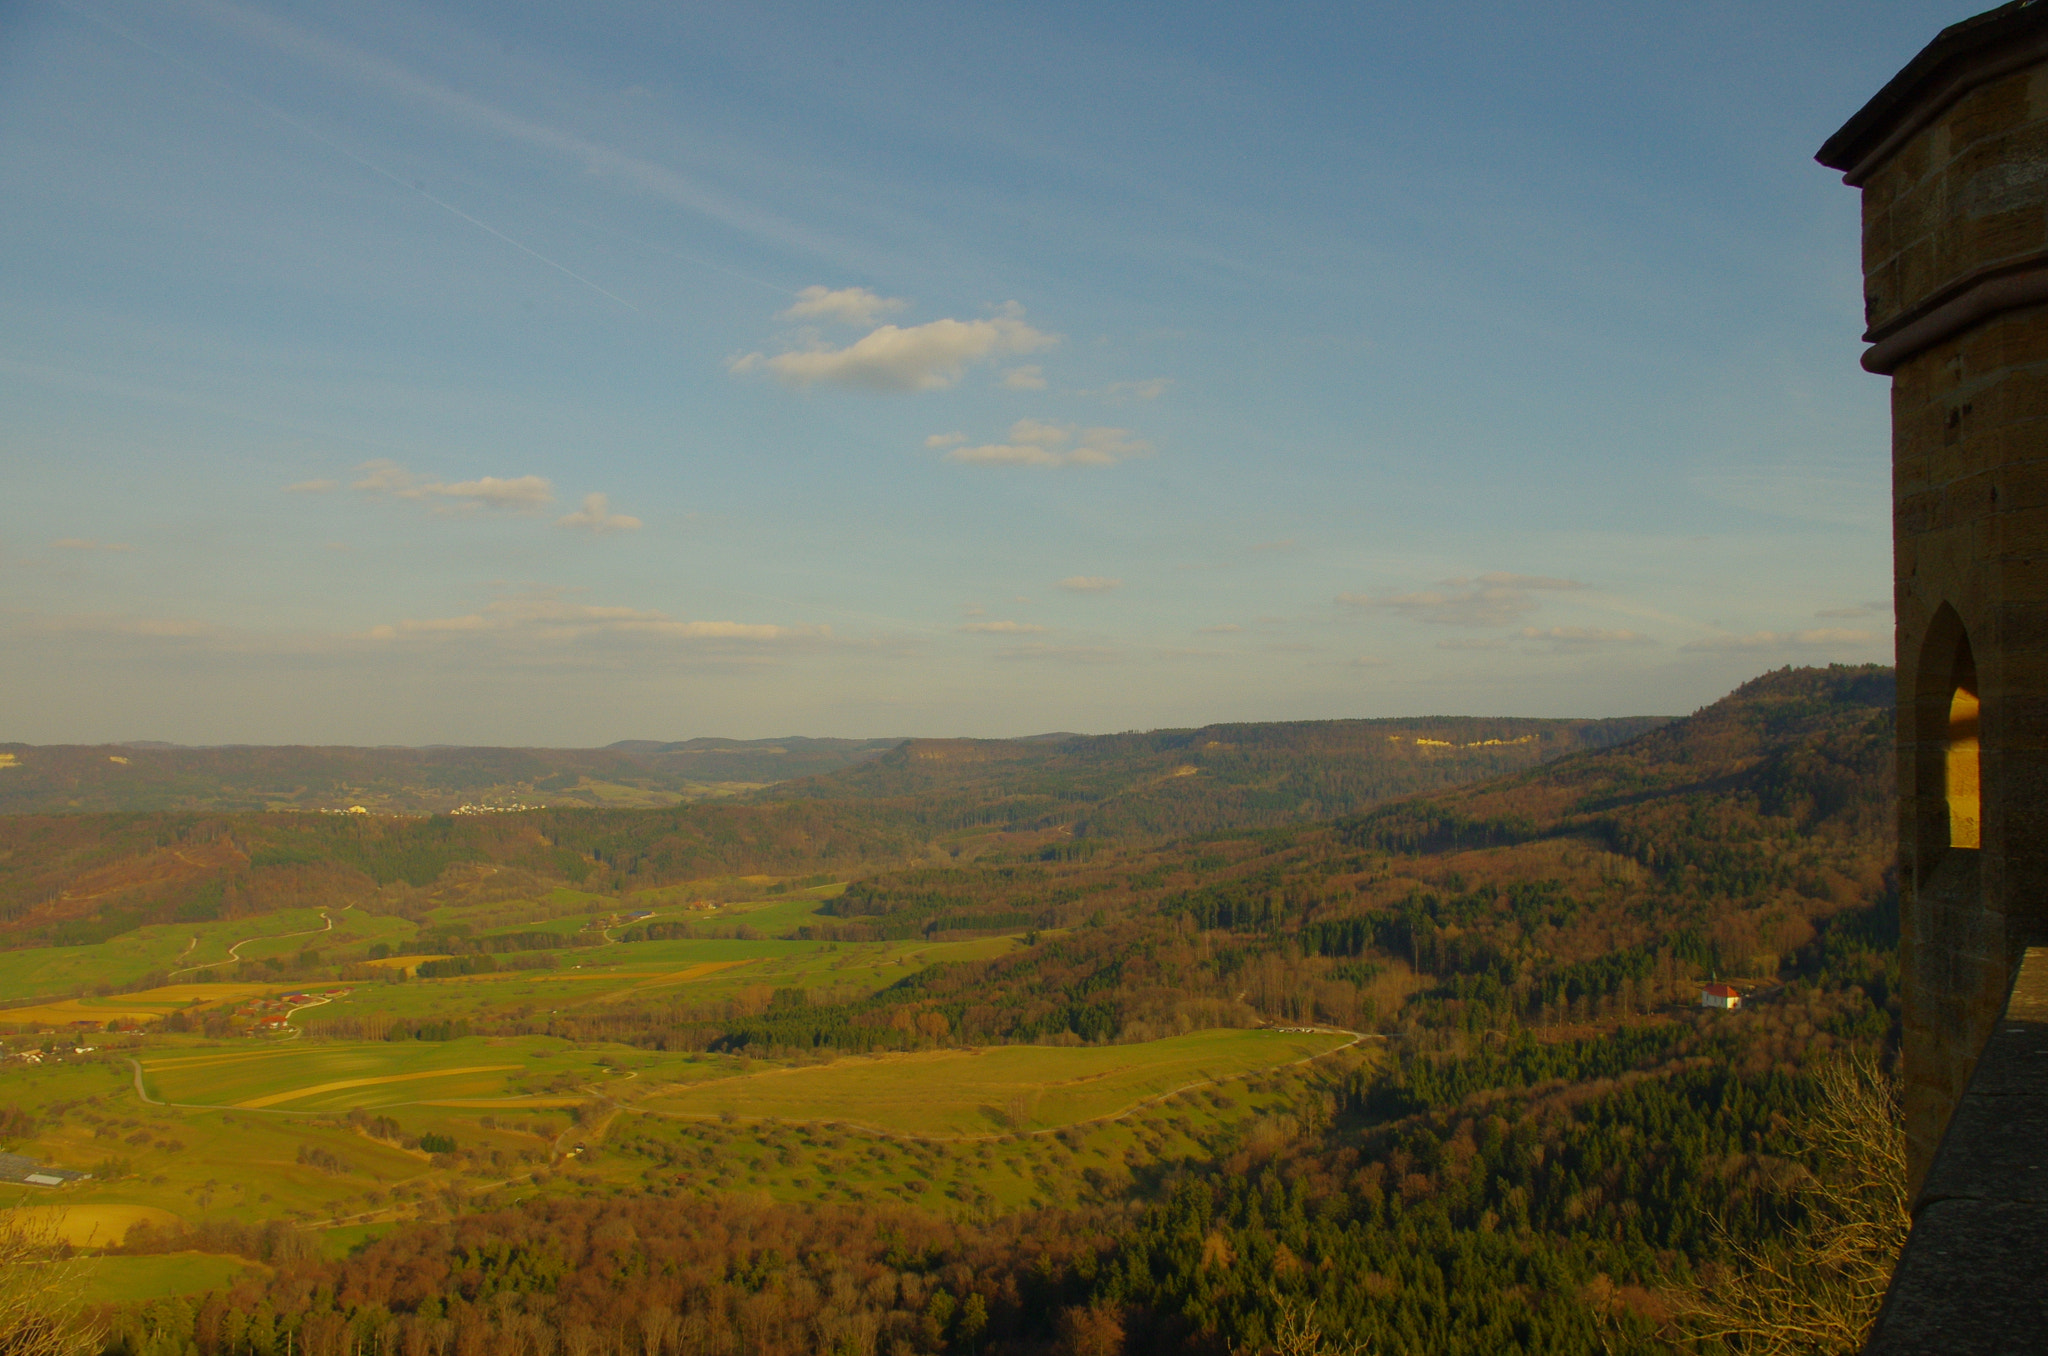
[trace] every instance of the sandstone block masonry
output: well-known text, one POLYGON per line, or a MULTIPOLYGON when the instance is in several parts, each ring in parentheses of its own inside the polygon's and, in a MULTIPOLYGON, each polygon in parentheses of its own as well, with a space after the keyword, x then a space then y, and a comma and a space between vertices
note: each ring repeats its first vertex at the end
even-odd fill
POLYGON ((2048 0, 2020 0, 1947 29, 1823 147, 1818 158, 1862 190, 1868 370, 1890 376, 1899 714, 1900 856, 1907 1127, 1917 1190, 2007 997, 2019 959, 2030 943, 2048 941, 2048 0))

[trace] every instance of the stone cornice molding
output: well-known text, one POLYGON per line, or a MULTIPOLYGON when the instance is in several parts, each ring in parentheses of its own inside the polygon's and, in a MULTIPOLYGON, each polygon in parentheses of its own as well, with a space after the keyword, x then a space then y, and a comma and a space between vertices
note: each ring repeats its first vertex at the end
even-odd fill
POLYGON ((1913 357, 2005 311, 2048 302, 2048 252, 2039 252, 1968 273, 1862 337, 1872 345, 1860 359, 1865 370, 1887 376, 1913 357))
POLYGON ((2017 1, 1950 27, 1929 44, 1820 149, 1815 158, 1824 165, 1844 171, 1845 183, 1858 187, 1910 140, 1974 88, 2048 59, 2048 5, 2039 0, 2017 1))

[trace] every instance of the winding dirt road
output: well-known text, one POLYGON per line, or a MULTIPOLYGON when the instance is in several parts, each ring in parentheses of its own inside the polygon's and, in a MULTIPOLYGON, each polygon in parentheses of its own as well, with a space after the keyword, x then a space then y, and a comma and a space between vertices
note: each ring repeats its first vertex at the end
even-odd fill
MULTIPOLYGON (((334 924, 332 917, 322 908, 321 915, 325 921, 325 927, 284 934, 263 934, 245 939, 232 945, 225 960, 183 967, 167 972, 173 975, 211 968, 240 962, 239 952, 241 948, 258 940, 280 940, 293 937, 319 934, 332 931, 334 924)), ((188 944, 187 953, 192 948, 188 944)))

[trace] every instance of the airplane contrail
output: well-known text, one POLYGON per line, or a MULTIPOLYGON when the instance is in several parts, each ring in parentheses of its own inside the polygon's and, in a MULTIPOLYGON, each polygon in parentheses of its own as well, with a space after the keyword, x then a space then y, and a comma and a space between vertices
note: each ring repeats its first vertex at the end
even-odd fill
POLYGON ((185 58, 159 48, 123 26, 72 4, 65 8, 118 37, 166 61, 173 63, 231 95, 291 126, 362 167, 419 196, 547 266, 636 313, 641 309, 599 284, 427 191, 423 185, 405 178, 351 150, 298 119, 231 84, 185 58))

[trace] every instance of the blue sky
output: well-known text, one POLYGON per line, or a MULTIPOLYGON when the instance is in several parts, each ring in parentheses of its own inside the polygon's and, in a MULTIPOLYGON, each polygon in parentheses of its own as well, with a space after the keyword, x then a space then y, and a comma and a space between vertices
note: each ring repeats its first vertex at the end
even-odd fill
POLYGON ((591 745, 631 737, 1024 733, 1358 715, 1682 713, 1769 667, 1889 659, 1886 382, 1859 372, 1856 194, 1810 160, 1817 145, 1964 6, 1933 4, 1228 5, 314 4, 77 1, 0 6, 0 457, 0 739, 591 745))

